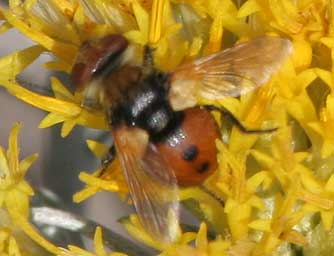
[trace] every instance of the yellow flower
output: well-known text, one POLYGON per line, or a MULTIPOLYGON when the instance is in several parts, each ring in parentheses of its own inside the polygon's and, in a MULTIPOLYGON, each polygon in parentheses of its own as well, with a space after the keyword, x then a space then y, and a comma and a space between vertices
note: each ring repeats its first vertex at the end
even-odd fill
POLYGON ((70 44, 55 40, 41 31, 35 30, 29 26, 29 25, 19 18, 15 14, 8 11, 2 9, 2 12, 8 23, 33 40, 38 43, 42 46, 51 51, 58 57, 65 61, 68 65, 72 65, 75 58, 76 53, 78 49, 78 47, 70 44))
POLYGON ((5 207, 9 212, 16 211, 24 216, 28 216, 29 212, 29 199, 34 193, 32 189, 29 184, 25 181, 25 177, 26 173, 29 168, 37 158, 37 154, 32 155, 28 157, 21 161, 19 161, 18 135, 21 125, 16 123, 11 130, 8 144, 8 148, 7 152, 4 148, 0 147, 0 207, 5 207))
POLYGON ((218 188, 225 194, 226 200, 224 211, 227 216, 228 224, 234 241, 245 238, 247 236, 249 225, 251 221, 252 212, 253 208, 258 209, 262 209, 264 206, 260 198, 255 194, 257 187, 263 184, 266 188, 271 182, 271 176, 266 172, 259 172, 248 179, 246 178, 245 159, 240 159, 232 155, 230 151, 219 141, 217 145, 219 152, 220 172, 222 172, 222 178, 217 183, 218 188))
POLYGON ((83 96, 78 93, 73 95, 62 85, 60 81, 55 78, 51 78, 52 88, 56 98, 41 95, 28 90, 15 82, 15 77, 21 72, 41 54, 44 49, 39 46, 34 46, 14 53, 0 59, 0 85, 6 88, 12 95, 34 106, 51 112, 40 124, 41 128, 49 127, 60 122, 64 122, 62 129, 62 136, 66 137, 76 124, 91 126, 92 128, 103 129, 107 129, 108 126, 105 117, 104 113, 93 110, 89 110, 82 107, 81 104, 83 96))
POLYGON ((104 248, 102 234, 102 229, 99 227, 97 227, 95 232, 94 241, 94 245, 95 253, 91 253, 76 246, 70 245, 69 244, 68 249, 60 248, 60 251, 55 255, 60 256, 127 256, 126 254, 120 253, 107 253, 105 249, 104 248))
MULTIPOLYGON (((120 164, 116 158, 113 163, 108 166, 100 168, 92 174, 81 172, 79 176, 79 179, 86 184, 85 188, 79 192, 76 193, 73 197, 74 202, 80 202, 92 196, 98 192, 104 190, 112 192, 118 192, 123 199, 128 193, 128 189, 121 169, 120 164)), ((105 157, 109 150, 109 149, 106 145, 92 140, 88 140, 87 143, 90 149, 97 157, 101 159, 105 157)))
POLYGON ((52 109, 52 105, 46 106, 43 109, 51 111, 41 122, 39 126, 41 128, 46 128, 58 123, 64 122, 62 127, 61 134, 62 137, 66 137, 74 127, 76 124, 87 125, 87 126, 92 125, 92 128, 101 129, 107 129, 108 126, 105 118, 105 114, 101 111, 93 110, 88 110, 82 107, 81 105, 84 99, 82 93, 78 92, 73 95, 63 86, 59 80, 55 78, 51 78, 51 83, 53 91, 55 96, 55 100, 59 100, 64 106, 68 105, 68 109, 63 112, 59 112, 56 108, 52 109))
POLYGON ((60 122, 64 122, 62 129, 61 136, 66 137, 76 124, 84 125, 99 129, 107 129, 108 126, 103 112, 99 112, 94 110, 90 110, 83 108, 77 99, 79 95, 72 95, 60 84, 58 80, 53 79, 53 86, 62 92, 59 94, 55 92, 56 97, 54 98, 38 94, 28 90, 15 82, 7 81, 2 82, 2 85, 12 94, 16 97, 34 106, 50 112, 52 112, 44 118, 40 125, 40 128, 49 127, 60 122))
MULTIPOLYGON (((158 68, 169 71, 182 62, 226 48, 237 41, 272 33, 292 40, 294 51, 291 57, 267 84, 255 91, 236 98, 228 98, 214 102, 199 99, 199 103, 212 104, 226 108, 249 129, 265 129, 277 127, 277 131, 265 134, 250 134, 242 132, 218 113, 212 112, 218 122, 222 119, 223 142, 217 142, 219 167, 216 173, 205 182, 202 188, 180 188, 180 198, 191 211, 200 211, 200 220, 207 223, 201 225, 198 232, 180 232, 177 242, 167 246, 160 244, 147 234, 135 214, 123 220, 123 224, 134 237, 161 251, 160 255, 265 255, 278 252, 279 248, 290 242, 304 247, 308 242, 305 237, 296 227, 306 215, 313 221, 319 212, 325 230, 332 230, 334 214, 333 168, 334 150, 334 98, 333 94, 334 50, 334 11, 332 1, 320 0, 243 0, 241 8, 236 4, 241 1, 223 0, 193 0, 111 1, 93 0, 30 1, 9 0, 9 9, 0 8, 0 19, 5 21, 0 27, 0 33, 16 28, 39 45, 10 54, 0 59, 0 84, 16 97, 32 105, 50 112, 41 122, 40 127, 45 128, 63 121, 62 136, 66 136, 76 124, 102 129, 109 129, 103 112, 84 109, 81 105, 83 99, 80 93, 71 94, 55 77, 50 80, 55 97, 47 97, 28 91, 14 79, 44 51, 52 52, 58 59, 45 64, 45 68, 70 72, 80 45, 87 40, 93 40, 111 33, 121 33, 127 37, 139 55, 146 44, 154 48, 154 60, 158 68), (207 228, 219 235, 215 239, 208 239, 207 228), (188 207, 193 200, 196 206, 188 207)), ((96 229, 94 254, 73 246, 60 251, 38 235, 26 219, 28 212, 28 200, 32 190, 27 189, 26 183, 18 161, 12 163, 13 153, 1 150, 0 163, 2 175, 18 169, 20 174, 15 180, 0 186, 0 202, 15 217, 17 224, 36 241, 55 254, 68 256, 87 255, 107 255, 103 247, 101 229, 96 229), (23 203, 14 207, 14 196, 23 203), (2 192, 2 188, 16 193, 2 192)), ((74 196, 74 200, 79 202, 102 190, 119 193, 123 199, 128 191, 117 159, 107 170, 101 168, 92 174, 81 173, 79 178, 86 184, 85 188, 74 196)), ((102 158, 109 149, 104 145, 89 140, 88 144, 97 157, 102 158)), ((11 252, 17 251, 10 232, 5 234, 6 241, 12 241, 11 252)), ((1 180, 9 179, 7 174, 1 180)))
MULTIPOLYGON (((320 120, 309 122, 308 125, 309 127, 322 137, 321 156, 322 158, 326 158, 334 154, 334 137, 333 133, 334 125, 334 94, 332 93, 327 96, 324 108, 323 106, 319 113, 320 120)), ((328 86, 332 87, 332 80, 331 73, 327 71, 322 70, 318 70, 318 72, 323 79, 328 85, 328 86)))
MULTIPOLYGON (((34 195, 33 189, 31 187, 25 179, 25 176, 29 168, 37 158, 37 154, 34 154, 21 161, 19 159, 18 134, 21 128, 20 124, 16 123, 12 128, 10 133, 7 150, 0 146, 0 234, 1 238, 0 243, 0 252, 6 252, 10 255, 20 255, 21 250, 19 248, 13 235, 14 233, 19 237, 24 237, 23 241, 31 239, 51 252, 56 252, 57 248, 39 235, 28 221, 30 202, 30 197, 34 195), (25 233, 19 235, 16 233, 25 233)), ((36 247, 35 243, 33 248, 28 248, 27 243, 21 244, 26 246, 25 251, 33 251, 31 250, 36 247)))
MULTIPOLYGON (((195 235, 195 239, 193 239, 195 243, 194 247, 191 246, 185 243, 177 244, 171 246, 163 251, 160 255, 168 256, 172 256, 177 255, 177 256, 188 255, 200 255, 215 256, 222 255, 220 256, 230 255, 228 252, 229 249, 234 250, 231 247, 231 243, 227 240, 223 240, 220 236, 214 240, 210 241, 207 238, 207 226, 203 223, 202 223, 197 234, 195 235)), ((183 236, 188 235, 186 232, 183 236)), ((241 255, 243 254, 238 254, 241 255)))
POLYGON ((202 223, 197 234, 193 232, 180 233, 176 242, 170 245, 162 244, 157 241, 153 239, 146 233, 137 216, 132 214, 129 218, 121 220, 128 232, 134 237, 139 240, 144 242, 152 247, 156 248, 161 250, 160 256, 188 255, 196 255, 221 256, 228 255, 227 251, 228 249, 235 250, 235 248, 231 247, 231 241, 222 239, 219 235, 216 239, 210 241, 208 240, 207 235, 207 228, 206 224, 202 223), (195 246, 188 245, 193 241, 195 242, 195 246))
POLYGON ((253 251, 253 255, 267 255, 273 252, 279 245, 285 241, 296 244, 302 246, 306 246, 308 242, 306 238, 300 233, 292 228, 300 221, 303 216, 304 212, 301 210, 297 210, 296 208, 298 197, 298 192, 300 184, 297 176, 295 174, 294 185, 290 186, 284 198, 278 193, 275 198, 275 203, 274 210, 272 218, 268 220, 264 220, 256 221, 252 225, 254 229, 260 228, 264 233, 261 239, 253 251), (262 228, 264 225, 268 226, 265 231, 262 228))

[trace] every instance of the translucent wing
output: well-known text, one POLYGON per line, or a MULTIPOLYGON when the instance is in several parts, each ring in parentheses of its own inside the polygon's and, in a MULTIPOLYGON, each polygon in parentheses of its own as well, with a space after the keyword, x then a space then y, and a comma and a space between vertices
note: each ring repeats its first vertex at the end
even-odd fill
POLYGON ((169 167, 157 150, 153 144, 149 143, 148 135, 145 131, 138 128, 122 126, 113 128, 113 136, 117 151, 118 156, 128 184, 130 193, 137 213, 145 229, 151 236, 160 241, 168 243, 173 241, 177 235, 178 225, 179 208, 177 182, 174 173, 169 167))
POLYGON ((275 37, 265 36, 254 39, 248 42, 239 44, 231 48, 196 60, 192 62, 181 65, 175 71, 171 73, 171 86, 169 94, 170 102, 175 110, 179 110, 196 105, 197 96, 199 96, 213 100, 219 99, 230 96, 234 97, 250 91, 267 82, 272 74, 277 70, 284 60, 292 52, 292 45, 290 41, 286 39, 275 37))

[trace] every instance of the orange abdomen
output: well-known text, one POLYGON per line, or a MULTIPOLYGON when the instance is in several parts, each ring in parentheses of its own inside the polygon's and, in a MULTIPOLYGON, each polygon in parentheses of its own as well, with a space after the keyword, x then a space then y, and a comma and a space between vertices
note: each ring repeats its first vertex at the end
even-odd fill
POLYGON ((156 143, 157 148, 164 157, 166 161, 173 169, 177 178, 179 185, 184 186, 199 185, 217 169, 217 149, 215 144, 215 140, 220 138, 220 132, 214 119, 208 111, 197 107, 184 110, 185 115, 180 127, 177 129, 162 142, 156 143))

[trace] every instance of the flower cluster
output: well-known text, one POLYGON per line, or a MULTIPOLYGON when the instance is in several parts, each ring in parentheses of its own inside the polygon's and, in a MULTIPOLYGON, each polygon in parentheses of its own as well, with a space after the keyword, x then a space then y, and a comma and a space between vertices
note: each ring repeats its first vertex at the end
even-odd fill
MULTIPOLYGON (((134 45, 139 54, 142 47, 147 44, 154 45, 155 64, 162 70, 171 70, 182 62, 219 51, 236 43, 267 34, 289 38, 293 45, 293 53, 280 70, 268 83, 257 90, 235 98, 227 98, 213 102, 201 98, 198 103, 208 103, 226 108, 246 127, 260 129, 278 127, 277 132, 254 134, 244 133, 226 121, 221 127, 223 141, 217 141, 219 168, 204 184, 205 190, 196 187, 180 189, 180 199, 203 223, 197 232, 181 232, 178 240, 172 245, 162 245, 146 234, 135 214, 122 221, 130 234, 147 244, 160 250, 162 255, 291 255, 294 248, 302 248, 306 253, 312 240, 314 226, 317 234, 332 231, 334 215, 334 101, 333 75, 334 69, 334 3, 330 0, 248 0, 244 1, 222 0, 117 0, 42 0, 9 0, 9 8, 0 8, 0 34, 15 28, 34 41, 36 45, 0 58, 0 85, 14 96, 49 113, 40 123, 40 129, 62 123, 61 136, 66 137, 76 125, 108 130, 108 126, 102 111, 84 109, 81 105, 83 95, 79 92, 71 94, 60 81, 53 77, 51 81, 54 97, 44 96, 28 90, 15 80, 18 75, 44 52, 52 52, 56 60, 44 64, 45 68, 70 73, 80 46, 84 41, 97 39, 111 33, 121 33, 134 45)), ((18 243, 13 235, 13 227, 19 226, 26 234, 53 253, 60 255, 93 255, 71 245, 68 250, 58 248, 43 240, 31 227, 27 220, 29 209, 29 199, 34 192, 24 179, 25 172, 35 159, 35 154, 19 163, 16 138, 20 126, 15 125, 11 133, 8 151, 0 150, 0 209, 6 215, 9 222, 0 221, 0 249, 10 255, 18 255, 18 243)), ((73 197, 76 202, 82 201, 102 190, 118 193, 124 200, 128 190, 117 160, 106 170, 98 170, 92 174, 81 173, 79 178, 87 185, 73 197)), ((106 146, 93 141, 87 141, 88 147, 101 159, 107 151, 106 146)), ((107 255, 102 246, 101 230, 97 229, 95 239, 96 255, 107 255)), ((212 111, 219 124, 226 117, 212 111)))

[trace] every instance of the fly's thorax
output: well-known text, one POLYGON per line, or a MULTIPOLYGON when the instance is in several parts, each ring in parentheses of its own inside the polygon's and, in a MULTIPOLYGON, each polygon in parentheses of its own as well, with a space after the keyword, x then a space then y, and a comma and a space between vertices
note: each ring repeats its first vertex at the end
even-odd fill
POLYGON ((113 93, 110 98, 112 101, 110 115, 111 123, 124 123, 128 125, 139 127, 148 131, 150 135, 155 136, 161 133, 164 133, 171 123, 175 118, 175 113, 172 109, 169 103, 166 86, 167 76, 166 74, 160 72, 154 71, 146 77, 142 79, 136 84, 132 86, 122 87, 118 84, 110 85, 109 93, 113 93))

